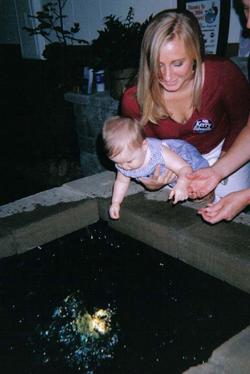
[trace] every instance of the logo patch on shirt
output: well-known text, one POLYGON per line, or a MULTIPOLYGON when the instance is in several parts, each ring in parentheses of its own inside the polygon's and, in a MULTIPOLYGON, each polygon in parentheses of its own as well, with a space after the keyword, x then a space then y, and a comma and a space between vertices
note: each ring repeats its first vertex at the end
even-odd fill
POLYGON ((211 131, 213 129, 214 125, 212 121, 207 119, 200 119, 195 122, 193 127, 193 131, 197 133, 203 133, 211 131))

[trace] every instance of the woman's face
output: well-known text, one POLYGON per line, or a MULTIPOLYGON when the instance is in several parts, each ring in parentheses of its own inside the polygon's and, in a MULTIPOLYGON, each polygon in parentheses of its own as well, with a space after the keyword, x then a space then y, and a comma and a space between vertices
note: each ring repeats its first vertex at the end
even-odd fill
POLYGON ((246 18, 246 26, 249 30, 250 28, 250 0, 242 0, 244 11, 246 18))
POLYGON ((171 92, 175 92, 180 90, 186 86, 193 78, 194 74, 193 69, 193 59, 188 55, 183 41, 179 37, 175 37, 174 39, 165 43, 161 48, 159 56, 159 61, 160 75, 159 80, 161 85, 166 91, 171 92))

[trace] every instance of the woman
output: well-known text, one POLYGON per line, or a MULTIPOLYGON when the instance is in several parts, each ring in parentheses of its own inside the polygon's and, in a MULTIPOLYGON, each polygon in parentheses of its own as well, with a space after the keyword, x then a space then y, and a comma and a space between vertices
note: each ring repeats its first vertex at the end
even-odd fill
MULTIPOLYGON (((236 170, 250 159, 250 150, 249 146, 250 142, 250 117, 249 115, 247 126, 245 126, 225 156, 218 161, 213 167, 204 169, 200 172, 190 175, 191 184, 190 187, 190 194, 193 198, 197 197, 201 198, 213 190, 220 181, 231 173, 236 170)), ((224 197, 218 202, 214 204, 210 204, 205 208, 200 209, 198 213, 202 215, 203 219, 213 224, 225 220, 229 221, 242 211, 246 206, 250 204, 250 188, 230 193, 224 197)), ((242 0, 242 4, 246 19, 246 28, 250 29, 250 0, 242 0)))
MULTIPOLYGON (((249 112, 250 92, 249 85, 245 77, 233 63, 227 60, 213 57, 204 59, 201 33, 197 19, 189 12, 165 11, 156 15, 147 28, 142 43, 138 82, 137 86, 130 87, 125 92, 122 99, 122 115, 138 119, 144 124, 146 136, 160 138, 174 138, 186 140, 198 149, 211 165, 229 149, 235 139, 247 122, 249 112)), ((250 165, 245 165, 226 180, 219 184, 216 190, 216 195, 220 197, 227 194, 250 186, 250 165)), ((171 178, 171 174, 160 175, 158 167, 150 180, 141 179, 148 189, 157 189, 168 183, 171 178)))

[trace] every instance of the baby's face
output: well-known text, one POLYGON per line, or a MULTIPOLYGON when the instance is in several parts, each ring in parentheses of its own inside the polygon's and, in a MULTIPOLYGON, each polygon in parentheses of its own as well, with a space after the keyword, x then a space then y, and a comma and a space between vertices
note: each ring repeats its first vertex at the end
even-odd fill
POLYGON ((141 147, 135 148, 127 148, 127 147, 118 155, 110 159, 113 161, 120 167, 123 169, 127 170, 131 170, 139 168, 143 166, 145 160, 146 154, 146 148, 143 144, 141 147))

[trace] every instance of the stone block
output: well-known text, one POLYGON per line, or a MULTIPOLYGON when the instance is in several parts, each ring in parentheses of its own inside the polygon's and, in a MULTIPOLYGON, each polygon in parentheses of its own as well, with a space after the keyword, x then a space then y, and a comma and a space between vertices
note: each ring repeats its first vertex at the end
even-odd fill
POLYGON ((85 152, 86 153, 90 153, 95 155, 97 154, 96 149, 96 139, 92 137, 84 136, 81 135, 83 134, 79 134, 78 138, 80 150, 83 156, 85 152))
POLYGON ((7 225, 1 224, 0 229, 0 258, 2 258, 10 256, 17 254, 17 248, 14 237, 13 236, 11 230, 7 225))
POLYGON ((80 151, 80 157, 81 171, 84 176, 88 176, 101 172, 105 170, 104 166, 102 165, 97 155, 91 154, 93 153, 84 152, 80 151))
POLYGON ((47 207, 38 206, 35 210, 14 215, 3 219, 4 224, 10 228, 15 245, 17 254, 22 253, 35 247, 49 242, 77 230, 94 223, 98 221, 99 217, 97 202, 91 199, 68 203, 62 203, 52 206, 47 207))
MULTIPOLYGON (((179 206, 173 206, 168 202, 146 200, 143 193, 141 193, 126 198, 121 209, 121 217, 118 221, 109 219, 108 222, 111 227, 145 243, 174 257, 178 257, 179 237, 183 228, 192 225, 197 219, 191 210, 185 211, 186 215, 182 214, 184 208, 179 206)), ((100 209, 100 216, 104 218, 104 211, 100 209)))
POLYGON ((81 196, 86 199, 89 198, 109 198, 112 193, 112 188, 115 177, 115 173, 107 171, 105 172, 99 173, 90 176, 86 178, 81 178, 77 180, 64 184, 63 187, 68 190, 72 193, 77 194, 81 196))
POLYGON ((100 138, 104 121, 109 117, 118 114, 118 101, 111 98, 108 92, 98 93, 91 95, 83 95, 71 93, 66 93, 64 99, 74 104, 74 114, 76 118, 76 129, 79 140, 79 145, 81 157, 81 167, 83 176, 87 176, 103 170, 104 170, 97 161, 104 159, 104 153, 101 146, 100 138), (96 157, 89 158, 88 153, 96 154, 96 157), (90 162, 90 166, 86 165, 90 162))
MULTIPOLYGON (((245 291, 250 293, 250 250, 249 252, 250 241, 245 239, 249 238, 249 226, 233 223, 221 223, 216 226, 211 226, 202 221, 196 214, 194 210, 180 205, 172 206, 170 202, 157 201, 145 199, 144 194, 138 194, 125 199, 121 209, 121 218, 117 221, 108 219, 110 226, 149 245, 183 261, 184 262, 194 267, 245 291)), ((103 206, 99 209, 101 218, 107 219, 107 213, 103 210, 108 208, 103 206)))
POLYGON ((250 293, 250 240, 246 240, 249 236, 249 227, 245 225, 234 223, 228 223, 222 222, 217 225, 210 225, 200 220, 191 227, 185 228, 180 236, 179 257, 181 260, 207 273, 231 284, 232 285, 250 293))
POLYGON ((250 374, 250 354, 249 356, 250 349, 250 326, 234 336, 216 349, 215 350, 212 355, 209 359, 207 363, 190 368, 183 373, 184 374, 250 374))

